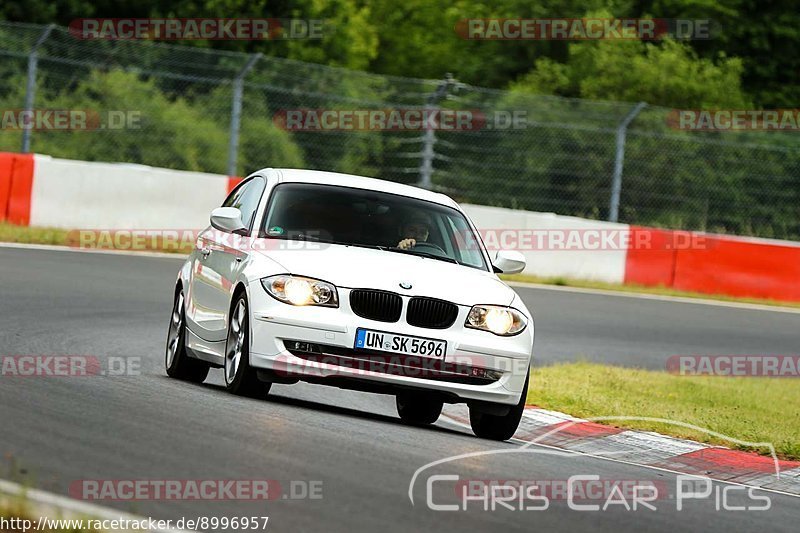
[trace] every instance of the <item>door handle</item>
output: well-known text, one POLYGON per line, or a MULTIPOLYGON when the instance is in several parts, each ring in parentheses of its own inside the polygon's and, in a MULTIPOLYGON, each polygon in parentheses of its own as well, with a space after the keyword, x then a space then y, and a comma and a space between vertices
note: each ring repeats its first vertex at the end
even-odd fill
POLYGON ((200 251, 203 257, 203 259, 207 259, 208 257, 211 253, 211 249, 209 248, 201 248, 200 251))

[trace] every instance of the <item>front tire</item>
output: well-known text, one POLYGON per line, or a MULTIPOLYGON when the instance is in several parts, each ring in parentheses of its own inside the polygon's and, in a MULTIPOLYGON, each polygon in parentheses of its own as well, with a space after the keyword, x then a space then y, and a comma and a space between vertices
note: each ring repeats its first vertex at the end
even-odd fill
POLYGON ((475 435, 481 438, 499 441, 504 441, 510 439, 514 434, 518 428, 525 405, 527 395, 530 376, 530 369, 526 378, 521 397, 518 403, 512 407, 506 415, 493 415, 482 412, 476 408, 470 407, 470 424, 475 435))
POLYGON ((195 383, 202 383, 206 378, 210 368, 208 364, 189 356, 186 351, 185 342, 186 325, 185 318, 184 295, 182 288, 176 291, 168 333, 165 360, 166 373, 170 377, 195 383))
POLYGON ((225 352, 224 369, 225 384, 228 391, 237 395, 255 398, 266 397, 272 384, 262 382, 258 380, 256 371, 250 366, 249 359, 250 333, 249 328, 249 316, 246 295, 241 293, 233 306, 229 322, 225 352))
POLYGON ((443 402, 424 394, 399 394, 396 398, 396 405, 398 414, 403 422, 410 425, 423 426, 433 424, 439 417, 443 408, 443 402))

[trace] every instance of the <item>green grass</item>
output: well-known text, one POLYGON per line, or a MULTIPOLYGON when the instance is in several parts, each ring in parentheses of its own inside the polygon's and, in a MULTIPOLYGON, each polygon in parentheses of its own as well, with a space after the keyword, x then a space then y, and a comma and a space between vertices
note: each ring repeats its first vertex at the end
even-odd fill
MULTIPOLYGON (((4 504, 0 503, 0 517, 7 519, 11 519, 16 518, 22 520, 29 520, 33 529, 28 531, 39 533, 101 533, 94 529, 82 529, 78 527, 72 527, 58 528, 54 529, 45 527, 41 530, 36 530, 39 517, 29 513, 25 507, 18 504, 4 504)), ((7 530, 0 528, 0 533, 22 533, 22 529, 9 529, 7 530)))
POLYGON ((55 245, 66 245, 67 241, 68 231, 63 229, 31 227, 14 225, 6 222, 0 222, 0 242, 25 243, 55 245))
MULTIPOLYGON (((79 232, 56 228, 32 227, 15 225, 0 221, 0 242, 54 245, 79 247, 79 232)), ((132 251, 152 251, 187 254, 191 252, 192 244, 185 243, 179 248, 173 245, 165 247, 158 244, 153 245, 150 239, 145 239, 143 248, 132 249, 132 251)), ((105 243, 90 248, 92 249, 114 249, 113 243, 108 242, 109 246, 105 243)), ((131 250, 130 246, 124 250, 131 250)))
POLYGON ((655 287, 632 284, 620 284, 598 281, 584 280, 562 277, 542 277, 524 274, 500 275, 503 280, 514 282, 523 282, 570 287, 595 289, 634 293, 702 299, 707 299, 743 303, 800 308, 800 302, 781 301, 769 299, 738 297, 719 294, 712 294, 682 291, 660 286, 655 287))
MULTIPOLYGON (((743 441, 772 443, 781 458, 800 460, 800 380, 789 378, 680 376, 664 372, 618 367, 585 362, 577 362, 537 368, 533 372, 527 402, 540 407, 564 412, 582 418, 625 416, 660 418, 691 424, 743 441)), ((602 423, 632 429, 651 431, 687 439, 767 454, 768 448, 755 449, 713 436, 704 432, 666 423, 645 421, 607 421, 602 423)))

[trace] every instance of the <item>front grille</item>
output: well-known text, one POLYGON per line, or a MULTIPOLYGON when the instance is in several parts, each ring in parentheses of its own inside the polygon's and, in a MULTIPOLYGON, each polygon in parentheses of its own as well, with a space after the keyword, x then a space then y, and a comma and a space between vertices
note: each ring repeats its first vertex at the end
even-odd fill
POLYGON ((363 318, 385 322, 397 322, 401 316, 402 308, 402 298, 397 294, 385 291, 362 289, 357 289, 350 292, 350 302, 351 308, 355 314, 363 318))
POLYGON ((455 321, 458 313, 458 309, 456 305, 446 301, 422 297, 413 297, 409 302, 407 312, 407 321, 410 325, 418 327, 436 329, 445 329, 450 327, 455 321))

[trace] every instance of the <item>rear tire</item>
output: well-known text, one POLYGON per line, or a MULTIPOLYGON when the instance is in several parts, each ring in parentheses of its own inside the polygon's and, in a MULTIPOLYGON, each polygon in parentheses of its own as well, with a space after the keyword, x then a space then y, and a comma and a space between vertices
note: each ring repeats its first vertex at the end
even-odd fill
POLYGON ((224 374, 226 389, 233 394, 254 398, 265 398, 271 387, 271 383, 265 383, 259 380, 256 371, 250 366, 249 359, 250 334, 249 327, 249 314, 246 296, 243 292, 237 298, 232 308, 231 315, 229 319, 228 332, 225 351, 224 374))
POLYGON ((470 407, 470 421, 472 429, 475 435, 481 438, 499 441, 504 441, 510 439, 514 434, 518 428, 525 405, 530 377, 530 371, 529 369, 519 402, 511 408, 507 414, 503 416, 487 414, 476 408, 470 407))
POLYGON ((202 383, 207 377, 210 366, 204 362, 189 356, 185 346, 185 335, 186 331, 184 297, 182 288, 176 291, 168 333, 165 360, 166 373, 170 377, 181 380, 196 383, 202 383))
POLYGON ((403 422, 410 425, 423 426, 433 424, 439 417, 443 408, 443 402, 424 394, 399 394, 396 398, 396 405, 398 414, 403 422))

